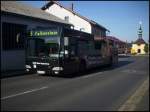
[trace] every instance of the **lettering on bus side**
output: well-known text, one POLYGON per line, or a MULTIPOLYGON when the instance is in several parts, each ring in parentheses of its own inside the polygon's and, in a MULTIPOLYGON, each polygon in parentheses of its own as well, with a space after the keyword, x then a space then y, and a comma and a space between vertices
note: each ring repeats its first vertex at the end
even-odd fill
POLYGON ((89 65, 95 64, 99 64, 102 63, 102 57, 98 56, 88 56, 87 59, 89 65))

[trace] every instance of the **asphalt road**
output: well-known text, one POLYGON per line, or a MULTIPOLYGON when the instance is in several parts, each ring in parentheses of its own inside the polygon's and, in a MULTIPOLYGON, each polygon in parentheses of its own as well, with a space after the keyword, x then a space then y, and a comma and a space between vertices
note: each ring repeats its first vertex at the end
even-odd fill
POLYGON ((43 76, 35 74, 31 75, 27 75, 1 79, 1 110, 35 110, 33 111, 39 110, 60 111, 58 110, 65 111, 77 110, 91 111, 116 110, 128 99, 149 75, 149 57, 140 56, 142 57, 126 57, 119 59, 119 64, 108 68, 103 67, 94 69, 86 72, 86 73, 77 76, 67 77, 55 77, 43 76))

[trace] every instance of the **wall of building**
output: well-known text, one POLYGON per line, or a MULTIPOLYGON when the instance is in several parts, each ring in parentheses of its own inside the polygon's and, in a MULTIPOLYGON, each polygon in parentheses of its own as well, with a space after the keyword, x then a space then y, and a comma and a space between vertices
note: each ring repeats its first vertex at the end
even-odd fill
POLYGON ((25 68, 25 49, 21 50, 3 50, 2 45, 3 45, 2 40, 2 23, 5 22, 20 24, 27 25, 27 29, 39 27, 44 27, 57 26, 61 26, 59 27, 64 26, 56 23, 50 22, 49 22, 41 20, 36 19, 32 19, 25 17, 20 16, 12 15, 7 14, 7 15, 2 14, 1 17, 1 71, 3 72, 13 70, 24 70, 25 68))
POLYGON ((139 44, 141 45, 133 44, 132 45, 132 54, 134 52, 138 54, 145 54, 144 48, 145 46, 145 44, 139 44), (138 49, 142 50, 141 51, 141 53, 138 53, 138 49))
POLYGON ((58 17, 64 20, 65 20, 65 16, 68 16, 69 17, 69 21, 68 22, 74 25, 74 29, 78 30, 83 29, 82 31, 89 33, 91 33, 91 27, 90 23, 81 18, 69 11, 59 6, 60 5, 53 4, 53 5, 45 10, 45 11, 58 17))
POLYGON ((118 50, 118 54, 122 54, 126 53, 126 44, 122 43, 117 43, 116 41, 116 43, 118 50))
POLYGON ((94 37, 98 37, 96 38, 100 37, 98 38, 105 37, 106 37, 106 30, 102 28, 92 25, 92 34, 94 34, 94 37))

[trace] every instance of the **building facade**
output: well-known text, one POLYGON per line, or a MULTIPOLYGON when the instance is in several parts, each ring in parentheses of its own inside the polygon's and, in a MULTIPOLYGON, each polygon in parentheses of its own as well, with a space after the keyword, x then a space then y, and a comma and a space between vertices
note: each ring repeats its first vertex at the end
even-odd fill
POLYGON ((57 1, 51 1, 47 3, 41 8, 41 9, 50 14, 52 14, 72 24, 73 24, 73 25, 72 29, 73 28, 77 30, 89 33, 94 35, 95 39, 97 38, 101 38, 106 37, 106 31, 110 31, 108 30, 104 27, 100 25, 94 21, 91 20, 86 18, 87 17, 82 16, 74 11, 73 8, 73 4, 71 9, 70 9, 63 6, 57 1))
POLYGON ((26 33, 29 29, 41 27, 39 28, 42 28, 55 26, 60 27, 66 27, 70 28, 71 26, 71 24, 52 15, 46 13, 40 9, 33 8, 15 1, 2 1, 1 4, 1 73, 11 71, 24 71, 25 69, 25 55, 26 57, 25 50, 25 41, 27 37, 26 33))
POLYGON ((126 53, 127 47, 127 43, 118 39, 117 37, 111 36, 106 36, 107 39, 113 41, 114 44, 118 50, 118 54, 122 54, 126 53))
POLYGON ((146 44, 147 43, 143 40, 142 35, 143 29, 142 31, 141 23, 140 26, 138 30, 138 39, 134 42, 133 42, 131 50, 131 54, 145 54, 146 53, 144 49, 146 44))

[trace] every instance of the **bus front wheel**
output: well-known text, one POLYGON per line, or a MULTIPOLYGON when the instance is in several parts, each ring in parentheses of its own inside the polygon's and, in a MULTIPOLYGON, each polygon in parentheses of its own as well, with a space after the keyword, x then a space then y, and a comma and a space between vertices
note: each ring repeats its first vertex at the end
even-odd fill
POLYGON ((86 70, 86 65, 85 61, 81 61, 79 67, 79 73, 84 73, 86 70))

